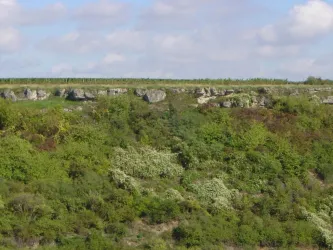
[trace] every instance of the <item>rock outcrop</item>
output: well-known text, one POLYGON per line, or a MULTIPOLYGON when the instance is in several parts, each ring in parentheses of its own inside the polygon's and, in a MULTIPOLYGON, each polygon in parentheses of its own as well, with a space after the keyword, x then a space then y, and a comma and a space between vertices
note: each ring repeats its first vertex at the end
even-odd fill
POLYGON ((333 105, 333 96, 329 96, 321 102, 324 104, 328 104, 333 105))
POLYGON ((5 90, 1 92, 0 93, 0 97, 16 102, 17 100, 17 98, 15 94, 12 90, 8 89, 5 90))
POLYGON ((148 90, 143 97, 144 100, 150 103, 156 103, 162 101, 166 98, 166 94, 165 91, 156 89, 151 89, 153 90, 148 90))
POLYGON ((38 89, 40 90, 37 90, 37 99, 40 100, 44 100, 48 98, 49 98, 50 94, 51 93, 48 93, 44 90, 38 89))
POLYGON ((107 95, 109 96, 113 96, 123 94, 128 92, 128 90, 126 89, 119 88, 115 89, 108 89, 107 91, 107 95))
POLYGON ((199 104, 205 104, 209 102, 209 101, 217 98, 217 97, 226 95, 226 91, 224 90, 218 90, 215 88, 197 88, 194 90, 194 94, 197 98, 198 105, 199 104))
POLYGON ((68 94, 66 89, 57 89, 55 92, 55 96, 62 97, 67 97, 67 93, 68 94))
POLYGON ((34 101, 38 99, 37 96, 37 91, 35 90, 31 90, 28 88, 24 90, 24 98, 28 100, 32 100, 34 101))
MULTIPOLYGON (((232 89, 228 88, 204 87, 190 88, 170 88, 166 90, 162 88, 146 89, 138 88, 133 91, 135 95, 150 103, 157 103, 166 99, 167 93, 172 93, 172 95, 186 94, 190 98, 194 98, 198 101, 192 103, 192 106, 208 105, 210 107, 232 108, 234 107, 249 108, 258 108, 256 107, 268 108, 272 106, 274 97, 285 96, 293 96, 304 95, 317 104, 324 104, 333 105, 333 87, 276 87, 244 88, 240 87, 232 89), (313 94, 318 92, 318 95, 313 94)), ((52 93, 52 95, 74 101, 95 101, 98 96, 114 96, 133 93, 126 88, 101 88, 95 89, 67 88, 60 88, 52 93)), ((44 100, 52 96, 50 91, 42 89, 33 89, 27 88, 23 91, 8 89, 0 90, 0 97, 8 100, 17 101, 33 101, 44 100)))
POLYGON ((83 89, 71 89, 73 90, 69 91, 67 98, 68 100, 77 101, 95 100, 96 99, 95 95, 88 91, 84 91, 83 89))
POLYGON ((135 89, 135 90, 134 92, 136 96, 141 97, 142 97, 146 94, 147 90, 145 89, 135 89))
POLYGON ((171 88, 170 91, 175 94, 178 94, 187 92, 188 91, 184 88, 171 88))
POLYGON ((85 97, 85 93, 84 90, 80 89, 71 89, 73 90, 69 91, 67 98, 68 100, 77 101, 82 101, 86 99, 85 97))
POLYGON ((221 107, 227 108, 231 108, 232 106, 232 102, 230 101, 223 101, 225 102, 221 102, 220 106, 221 104, 221 107))

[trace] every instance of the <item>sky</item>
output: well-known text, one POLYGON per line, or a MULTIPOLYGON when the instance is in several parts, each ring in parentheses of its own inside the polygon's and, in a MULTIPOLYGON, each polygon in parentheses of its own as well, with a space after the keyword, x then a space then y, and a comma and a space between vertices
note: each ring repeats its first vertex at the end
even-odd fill
POLYGON ((163 0, 66 0, 61 1, 45 0, 0 0, 0 77, 101 77, 124 78, 172 78, 176 79, 229 78, 245 79, 250 78, 276 78, 294 80, 302 80, 310 76, 333 79, 333 0, 163 0))

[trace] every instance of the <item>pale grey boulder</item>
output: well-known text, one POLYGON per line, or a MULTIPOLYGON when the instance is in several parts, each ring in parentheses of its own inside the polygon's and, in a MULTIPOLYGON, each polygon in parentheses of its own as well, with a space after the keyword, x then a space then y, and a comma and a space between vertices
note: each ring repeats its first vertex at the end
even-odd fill
POLYGON ((216 96, 202 96, 198 98, 197 99, 198 104, 205 104, 209 102, 211 100, 216 99, 216 96))
POLYGON ((128 92, 128 91, 127 89, 117 88, 115 89, 108 89, 107 91, 107 95, 109 96, 113 96, 123 94, 128 92))
POLYGON ((134 94, 139 97, 143 97, 147 92, 147 90, 145 89, 135 89, 134 94))
POLYGON ((97 95, 100 96, 107 96, 108 92, 107 94, 107 90, 97 90, 97 95))
POLYGON ((270 99, 267 97, 263 96, 259 101, 259 106, 262 107, 269 107, 272 103, 271 99, 270 99))
POLYGON ((80 101, 95 100, 96 98, 96 97, 93 93, 89 91, 85 91, 82 89, 73 89, 69 91, 67 98, 69 100, 76 101, 80 101))
POLYGON ((44 100, 46 99, 51 95, 48 93, 44 90, 39 89, 38 91, 37 89, 37 99, 40 100, 44 100))
POLYGON ((57 89, 54 94, 55 96, 62 97, 67 97, 67 93, 66 89, 57 89))
POLYGON ((17 98, 15 94, 12 90, 8 89, 4 90, 4 91, 0 93, 0 96, 5 99, 14 101, 15 103, 17 100, 17 98))
POLYGON ((96 97, 92 92, 86 91, 84 93, 85 100, 95 100, 96 98, 96 97))
POLYGON ((328 104, 333 105, 333 96, 329 96, 321 102, 324 104, 328 104))
POLYGON ((210 95, 215 96, 219 95, 219 91, 215 88, 210 88, 210 95))
POLYGON ((156 103, 162 101, 166 98, 166 94, 165 91, 159 90, 155 90, 156 89, 152 90, 148 90, 143 97, 144 100, 150 103, 156 103))
POLYGON ((206 92, 204 88, 196 88, 195 91, 194 90, 196 96, 199 97, 207 95, 206 94, 206 92))
POLYGON ((73 89, 69 91, 67 98, 68 100, 77 101, 81 101, 86 100, 86 98, 85 93, 83 89, 73 89))
POLYGON ((182 88, 171 88, 170 91, 171 92, 175 94, 185 93, 186 91, 186 89, 182 88))
POLYGON ((37 95, 37 91, 36 90, 32 90, 28 88, 24 90, 24 98, 28 100, 32 100, 34 101, 38 99, 37 95))
POLYGON ((224 108, 231 108, 232 106, 232 102, 230 101, 225 101, 221 103, 220 106, 224 108))

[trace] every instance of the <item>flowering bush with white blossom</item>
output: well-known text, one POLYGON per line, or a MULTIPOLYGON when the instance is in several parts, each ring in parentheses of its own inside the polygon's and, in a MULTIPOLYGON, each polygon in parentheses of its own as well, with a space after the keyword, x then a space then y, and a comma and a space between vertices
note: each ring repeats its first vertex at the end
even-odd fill
POLYGON ((181 176, 183 169, 177 162, 176 154, 171 153, 166 151, 158 151, 152 148, 148 147, 144 147, 137 149, 133 147, 129 147, 128 149, 116 148, 114 154, 112 161, 113 167, 120 169, 128 175, 139 178, 146 179, 157 177, 172 177, 181 176))

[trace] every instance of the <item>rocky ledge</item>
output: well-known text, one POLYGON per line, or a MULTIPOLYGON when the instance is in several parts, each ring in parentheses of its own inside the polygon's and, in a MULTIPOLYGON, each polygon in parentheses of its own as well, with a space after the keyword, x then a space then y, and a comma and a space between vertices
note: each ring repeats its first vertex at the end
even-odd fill
POLYGON ((22 90, 8 89, 0 90, 0 97, 14 101, 36 101, 48 99, 49 97, 53 96, 73 101, 94 101, 100 96, 115 96, 125 94, 133 94, 150 103, 157 103, 166 99, 168 95, 187 94, 196 99, 197 105, 208 104, 224 108, 239 107, 249 108, 250 107, 265 107, 269 106, 272 100, 272 96, 295 96, 304 94, 316 100, 320 103, 333 105, 333 89, 330 87, 312 88, 308 87, 295 88, 279 87, 253 87, 249 88, 243 87, 233 89, 229 88, 221 88, 208 87, 204 88, 177 88, 143 89, 138 88, 131 91, 125 88, 115 88, 90 90, 79 88, 57 89, 54 91, 39 89, 33 89, 27 88, 22 90), (320 96, 319 98, 316 94, 320 96))

